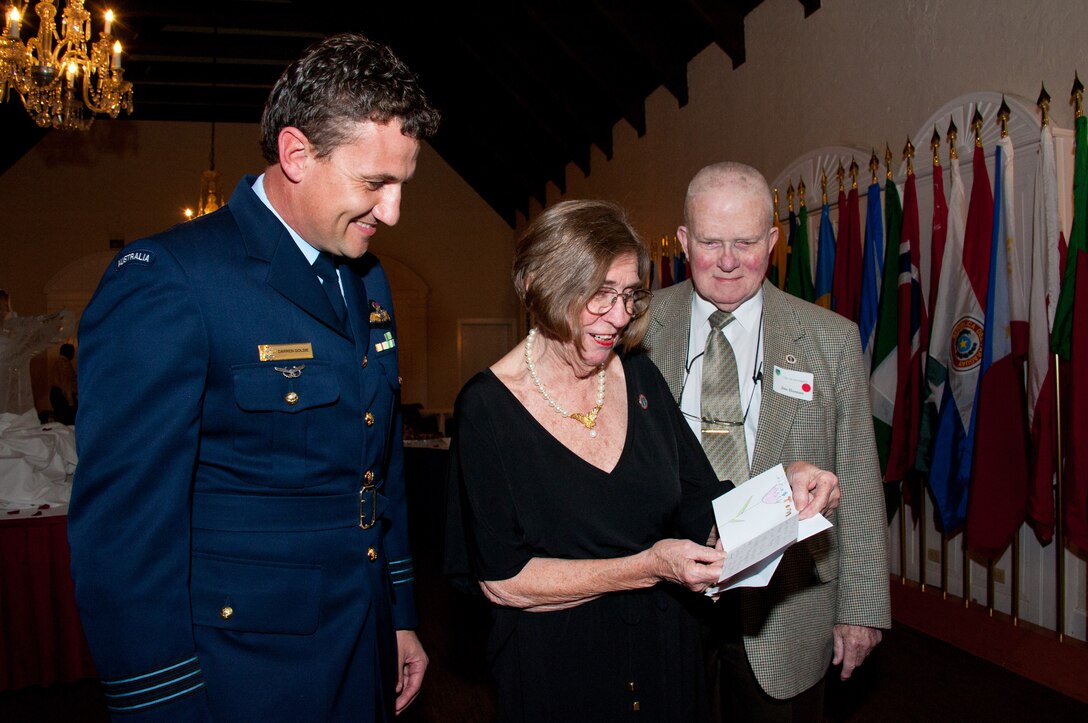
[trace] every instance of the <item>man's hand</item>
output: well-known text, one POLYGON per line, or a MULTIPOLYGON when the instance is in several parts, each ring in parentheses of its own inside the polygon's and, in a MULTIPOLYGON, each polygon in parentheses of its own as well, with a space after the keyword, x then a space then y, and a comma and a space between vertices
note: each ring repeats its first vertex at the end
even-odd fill
POLYGON ((836 624, 833 629, 834 651, 832 665, 842 664, 841 680, 845 681, 849 679, 855 669, 861 665, 872 650, 882 640, 882 631, 876 628, 846 624, 836 624))
POLYGON ((396 634, 398 653, 398 660, 395 710, 398 715, 411 703, 419 692, 429 660, 418 638, 413 630, 397 630, 396 634))
POLYGON ((810 463, 796 460, 787 466, 786 470, 800 519, 807 519, 818 513, 826 514, 836 509, 839 505, 841 495, 838 478, 834 473, 823 470, 810 463))

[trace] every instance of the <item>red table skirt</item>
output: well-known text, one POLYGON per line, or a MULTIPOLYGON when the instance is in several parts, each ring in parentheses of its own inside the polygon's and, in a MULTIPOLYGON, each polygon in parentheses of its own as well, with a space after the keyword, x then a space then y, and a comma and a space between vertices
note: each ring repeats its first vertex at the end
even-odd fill
POLYGON ((97 676, 80 623, 74 597, 74 587, 69 571, 70 557, 66 532, 67 518, 63 516, 0 520, 0 690, 16 689, 33 685, 47 686, 59 681, 67 682, 97 676))

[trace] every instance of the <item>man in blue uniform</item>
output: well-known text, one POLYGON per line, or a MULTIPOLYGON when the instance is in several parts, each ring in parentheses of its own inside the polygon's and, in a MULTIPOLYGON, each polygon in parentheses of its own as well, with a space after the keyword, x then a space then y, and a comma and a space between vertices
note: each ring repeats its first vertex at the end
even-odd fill
POLYGON ((420 142, 435 132, 439 120, 410 71, 388 49, 359 35, 341 35, 315 44, 279 78, 264 110, 261 145, 269 165, 261 176, 243 178, 226 208, 126 247, 108 268, 80 326, 81 403, 77 420, 79 457, 68 525, 78 604, 112 714, 127 721, 381 721, 406 707, 420 689, 428 659, 412 629, 416 624, 406 518, 395 320, 386 276, 367 247, 379 225, 397 223, 402 186, 414 173, 420 142))

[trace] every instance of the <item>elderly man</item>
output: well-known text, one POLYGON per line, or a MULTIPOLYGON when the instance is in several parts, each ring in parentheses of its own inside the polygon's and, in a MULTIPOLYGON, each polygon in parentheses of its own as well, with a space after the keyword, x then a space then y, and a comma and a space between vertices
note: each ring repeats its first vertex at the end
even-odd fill
POLYGON ((838 475, 842 494, 841 505, 832 518, 834 528, 789 548, 769 586, 727 593, 713 611, 709 655, 713 676, 720 676, 722 714, 732 720, 821 720, 824 677, 830 662, 842 665, 841 678, 846 679, 881 639, 880 629, 890 625, 884 512, 865 373, 856 326, 842 317, 783 293, 764 280, 778 232, 774 225, 770 189, 759 171, 738 163, 719 163, 700 170, 689 185, 678 237, 690 263, 691 279, 655 294, 645 344, 720 476, 740 483, 776 464, 804 460, 838 475))
POLYGON ((111 712, 127 721, 386 721, 409 703, 419 690, 428 660, 417 638, 403 473, 396 332, 388 281, 368 247, 378 227, 397 223, 403 185, 414 173, 421 140, 434 133, 439 119, 410 71, 388 48, 355 34, 318 42, 285 71, 270 94, 261 123, 261 146, 268 164, 262 176, 242 179, 228 205, 215 213, 135 243, 118 254, 82 318, 80 333, 82 368, 78 452, 69 528, 78 605, 111 712))

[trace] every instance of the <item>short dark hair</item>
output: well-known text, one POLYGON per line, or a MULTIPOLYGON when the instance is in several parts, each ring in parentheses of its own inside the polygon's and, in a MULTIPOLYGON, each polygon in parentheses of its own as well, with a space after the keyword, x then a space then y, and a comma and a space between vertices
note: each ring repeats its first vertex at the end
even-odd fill
POLYGON ((309 47, 302 56, 288 67, 277 81, 266 103, 261 119, 261 150, 269 165, 279 162, 278 135, 284 127, 294 127, 303 132, 315 148, 319 157, 327 156, 336 147, 351 140, 352 123, 366 121, 382 124, 398 118, 402 123, 402 133, 416 139, 430 138, 437 130, 441 115, 430 104, 416 77, 388 46, 372 41, 360 34, 341 34, 329 37, 309 47))
MULTIPOLYGON (((624 255, 632 255, 636 259, 639 278, 645 280, 649 271, 650 260, 647 247, 630 224, 622 207, 615 203, 590 200, 572 200, 558 203, 547 209, 531 223, 517 244, 513 266, 513 276, 516 292, 542 333, 563 342, 572 341, 579 333, 579 313, 586 303, 601 287, 613 262, 624 255)), ((648 313, 630 321, 618 342, 621 349, 632 349, 640 343, 649 319, 648 313)))

